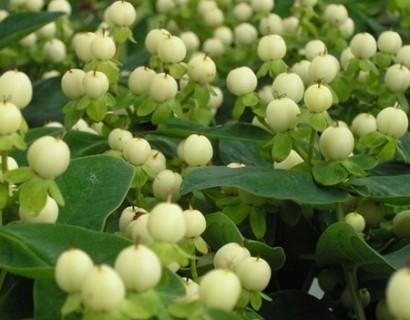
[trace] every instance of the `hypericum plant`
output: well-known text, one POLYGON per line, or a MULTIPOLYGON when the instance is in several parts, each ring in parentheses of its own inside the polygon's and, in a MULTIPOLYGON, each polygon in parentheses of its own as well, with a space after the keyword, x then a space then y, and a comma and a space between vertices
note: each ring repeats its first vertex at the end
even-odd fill
POLYGON ((410 24, 410 10, 402 0, 339 3, 311 0, 260 1, 185 0, 70 2, 65 0, 39 1, 12 0, 0 5, 0 319, 204 319, 217 320, 289 318, 297 314, 314 319, 382 319, 396 317, 406 319, 410 313, 404 299, 408 290, 406 257, 409 251, 410 203, 408 165, 410 150, 408 127, 410 66, 407 28, 410 24), (320 287, 314 290, 315 277, 320 287))

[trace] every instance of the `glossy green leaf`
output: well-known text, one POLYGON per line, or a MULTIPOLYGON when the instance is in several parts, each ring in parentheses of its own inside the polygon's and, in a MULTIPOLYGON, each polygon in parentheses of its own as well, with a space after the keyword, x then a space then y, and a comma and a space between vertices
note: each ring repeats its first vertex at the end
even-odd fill
POLYGON ((207 227, 205 231, 202 236, 205 240, 215 251, 224 245, 229 242, 235 242, 241 244, 244 242, 244 239, 240 232, 234 223, 226 216, 223 213, 217 212, 210 214, 206 215, 207 227))
POLYGON ((388 141, 380 150, 378 153, 379 158, 386 161, 391 159, 395 156, 396 150, 396 142, 394 141, 388 141))
POLYGON ((53 21, 64 14, 60 12, 22 12, 20 13, 14 13, 10 15, 0 22, 0 49, 14 43, 48 23, 53 21))
POLYGON ((39 213, 43 209, 45 205, 47 200, 48 190, 48 181, 41 178, 36 175, 29 180, 24 183, 20 186, 19 197, 19 202, 21 210, 28 213, 39 213))
POLYGON ((386 261, 397 269, 408 267, 409 258, 410 252, 410 244, 407 245, 395 251, 389 253, 383 256, 386 261))
POLYGON ((293 143, 291 135, 289 132, 283 132, 281 133, 277 133, 273 140, 273 145, 271 153, 273 161, 280 162, 284 160, 289 154, 292 149, 293 143))
POLYGON ((228 217, 237 225, 238 225, 244 221, 248 216, 249 212, 249 206, 240 202, 241 203, 236 203, 231 205, 227 205, 223 207, 222 212, 228 217))
POLYGON ((91 120, 95 122, 100 122, 104 119, 108 109, 103 97, 100 98, 95 100, 91 100, 86 109, 85 108, 86 113, 91 120))
POLYGON ((30 169, 32 168, 26 167, 20 167, 13 170, 8 171, 5 175, 6 178, 9 183, 15 183, 15 184, 24 182, 34 177, 35 175, 34 171, 30 169))
POLYGON ((335 185, 344 181, 349 175, 349 173, 340 162, 324 162, 324 163, 320 163, 314 166, 312 172, 314 179, 320 184, 326 186, 330 186, 335 185))
POLYGON ((296 172, 284 170, 275 170, 271 168, 264 168, 247 166, 242 168, 233 168, 213 166, 192 170, 184 179, 182 183, 181 190, 182 194, 186 194, 193 191, 222 186, 230 186, 240 188, 263 197, 281 200, 286 199, 308 204, 322 204, 343 201, 347 200, 347 193, 339 189, 328 187, 324 188, 315 183, 311 175, 305 172, 296 172))
POLYGON ((380 132, 376 131, 372 132, 370 132, 362 136, 360 139, 361 142, 368 147, 373 148, 379 147, 384 144, 387 140, 386 136, 380 132))
POLYGON ((246 106, 243 102, 242 97, 238 97, 233 107, 232 114, 232 118, 235 120, 239 120, 246 108, 246 106))
POLYGON ((319 239, 316 246, 315 255, 316 262, 319 267, 330 265, 349 265, 355 267, 362 267, 368 271, 373 272, 384 272, 393 270, 395 268, 377 252, 368 245, 358 233, 354 231, 352 227, 346 223, 342 222, 338 222, 330 225, 322 234, 319 239))
POLYGON ((70 147, 71 159, 85 156, 99 154, 109 149, 107 139, 99 135, 91 133, 74 130, 69 130, 63 137, 63 139, 67 144, 70 147))
POLYGON ((206 308, 204 313, 206 318, 206 319, 213 320, 243 320, 238 314, 220 309, 208 308, 206 308))
POLYGON ((259 154, 258 149, 259 143, 256 141, 249 141, 225 139, 218 140, 218 153, 222 163, 227 165, 234 162, 238 163, 242 163, 246 165, 260 166, 272 168, 272 162, 265 159, 259 154))
POLYGON ((84 157, 72 160, 68 169, 62 176, 58 177, 56 181, 65 200, 66 205, 60 209, 58 223, 78 225, 95 230, 102 230, 107 216, 120 206, 128 191, 133 175, 133 166, 118 158, 105 155, 92 156, 84 157))
POLYGON ((157 103, 154 102, 151 98, 147 97, 137 108, 137 115, 143 117, 141 116, 146 116, 152 113, 157 107, 157 103))
POLYGON ((194 96, 199 106, 206 106, 210 98, 210 93, 207 87, 203 85, 197 84, 195 87, 194 92, 194 96))
POLYGON ((265 215, 264 211, 260 208, 251 207, 251 209, 249 213, 249 217, 250 225, 252 231, 257 239, 261 239, 265 236, 266 232, 266 222, 265 215))
POLYGON ((244 105, 252 107, 256 105, 259 101, 259 97, 257 93, 252 92, 247 94, 242 97, 242 102, 243 100, 244 105))
POLYGON ((96 263, 108 263, 112 265, 116 256, 121 249, 130 244, 128 240, 109 234, 88 230, 81 227, 57 224, 23 224, 18 223, 6 225, 0 228, 0 240, 2 244, 0 247, 0 267, 12 273, 36 279, 53 279, 54 266, 59 255, 71 246, 79 248, 87 252, 96 263))
POLYGON ((246 141, 256 141, 267 140, 271 138, 271 134, 264 130, 253 125, 245 123, 233 123, 222 126, 210 127, 202 127, 195 123, 186 120, 178 119, 169 119, 162 127, 157 130, 158 133, 184 138, 193 133, 200 133, 205 135, 210 138, 243 140, 246 141))
POLYGON ((394 176, 374 176, 354 179, 351 183, 352 186, 356 188, 360 196, 369 197, 378 201, 391 204, 406 205, 410 202, 410 196, 409 192, 410 188, 410 175, 406 174, 402 175, 394 176))

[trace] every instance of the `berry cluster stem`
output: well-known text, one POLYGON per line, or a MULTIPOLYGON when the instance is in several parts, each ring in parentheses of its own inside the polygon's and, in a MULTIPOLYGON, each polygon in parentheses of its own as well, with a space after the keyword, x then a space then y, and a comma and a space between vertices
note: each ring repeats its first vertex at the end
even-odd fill
POLYGON ((318 131, 314 129, 313 128, 310 136, 309 145, 308 159, 308 163, 311 164, 313 156, 314 148, 317 132, 318 131))
POLYGON ((366 317, 363 306, 358 295, 357 285, 356 274, 356 268, 353 266, 344 266, 343 268, 345 276, 345 278, 348 288, 350 295, 352 298, 355 313, 356 317, 357 320, 366 320, 366 317))

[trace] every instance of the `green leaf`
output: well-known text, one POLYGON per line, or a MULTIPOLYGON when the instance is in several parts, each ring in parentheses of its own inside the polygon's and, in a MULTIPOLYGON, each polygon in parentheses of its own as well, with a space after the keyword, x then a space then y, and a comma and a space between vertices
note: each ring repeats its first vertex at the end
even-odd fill
POLYGON ((202 306, 201 301, 198 300, 187 303, 176 303, 169 306, 168 309, 169 314, 177 318, 186 319, 198 319, 198 320, 202 318, 201 312, 202 310, 202 306))
POLYGON ((54 180, 49 180, 48 183, 48 192, 51 197, 61 206, 64 206, 65 204, 64 198, 57 184, 54 180))
POLYGON ((336 94, 339 100, 339 102, 344 102, 348 100, 350 98, 351 94, 351 86, 349 82, 346 78, 339 76, 332 81, 330 85, 336 94))
POLYGON ((332 161, 330 162, 326 162, 317 164, 313 167, 312 172, 314 179, 319 183, 325 186, 335 185, 342 182, 349 177, 349 173, 344 167, 341 163, 332 161))
POLYGON ((280 133, 277 133, 274 138, 273 141, 273 145, 271 153, 273 161, 280 162, 282 161, 288 156, 292 149, 293 145, 293 141, 290 132, 284 132, 280 133))
POLYGON ((363 170, 369 170, 375 168, 379 163, 379 162, 374 156, 365 154, 359 154, 351 156, 347 160, 352 163, 353 163, 358 166, 363 170))
POLYGON ((70 101, 63 107, 64 115, 65 113, 64 122, 64 127, 68 129, 72 128, 78 121, 82 116, 84 112, 84 110, 77 110, 76 107, 76 102, 74 101, 70 101))
POLYGON ((296 172, 284 170, 275 170, 271 168, 264 168, 248 166, 234 169, 223 166, 209 166, 211 167, 199 168, 190 172, 184 179, 181 186, 181 193, 186 194, 193 191, 222 186, 229 186, 241 188, 249 192, 263 197, 280 200, 291 200, 298 202, 309 204, 324 204, 328 203, 341 202, 347 200, 347 193, 339 189, 328 187, 324 188, 315 183, 310 173, 302 172, 296 172))
POLYGON ((5 177, 9 183, 13 183, 18 184, 28 180, 34 177, 35 175, 31 168, 27 167, 20 167, 13 170, 7 171, 5 175, 5 177))
POLYGON ((388 54, 381 52, 377 52, 375 56, 372 58, 375 64, 381 69, 385 69, 389 67, 392 59, 390 54, 388 54))
POLYGON ((386 260, 397 269, 404 268, 408 267, 408 258, 410 254, 410 244, 407 245, 397 250, 384 255, 384 259, 386 260))
POLYGON ((193 239, 193 240, 195 247, 196 250, 202 254, 207 254, 209 250, 208 249, 208 245, 204 239, 200 236, 197 237, 193 239))
POLYGON ((352 227, 348 224, 343 222, 339 222, 330 225, 321 235, 317 243, 315 251, 315 257, 317 265, 320 267, 327 265, 349 265, 355 267, 362 267, 370 272, 379 273, 391 271, 395 268, 377 252, 368 245, 358 233, 354 231, 352 227))
POLYGON ((254 106, 259 102, 259 97, 257 93, 253 92, 247 94, 243 96, 242 97, 242 101, 245 106, 253 107, 254 106))
POLYGON ((204 314, 206 318, 206 319, 213 320, 244 320, 238 315, 230 311, 226 311, 221 309, 207 308, 206 307, 204 314))
POLYGON ((255 310, 259 310, 261 308, 262 304, 262 298, 259 294, 255 292, 251 292, 250 295, 250 303, 253 309, 255 310))
POLYGON ((112 265, 119 251, 125 247, 131 244, 128 240, 109 234, 88 230, 81 227, 57 224, 9 224, 0 228, 0 240, 2 244, 0 247, 0 267, 12 273, 35 279, 54 279, 54 267, 57 259, 60 254, 71 246, 79 248, 85 251, 92 257, 93 261, 100 263, 107 263, 112 265))
POLYGON ((132 301, 129 299, 125 299, 122 304, 121 307, 121 311, 127 316, 132 319, 148 319, 152 317, 154 312, 148 308, 146 306, 141 299, 133 299, 132 301))
POLYGON ((197 84, 195 87, 194 92, 194 96, 199 106, 206 106, 210 98, 210 93, 208 88, 204 85, 197 84))
POLYGON ((285 253, 283 248, 279 247, 272 247, 263 242, 252 240, 246 239, 244 245, 251 253, 252 256, 260 257, 266 260, 269 264, 272 270, 272 271, 276 271, 280 269, 284 266, 286 259, 285 253))
POLYGON ((264 211, 260 208, 251 207, 250 210, 249 214, 250 226, 252 231, 257 239, 261 239, 265 236, 266 232, 266 222, 265 215, 264 211))
POLYGON ((63 292, 57 285, 54 279, 48 280, 35 280, 33 290, 34 314, 34 319, 38 320, 43 319, 61 319, 61 310, 67 298, 67 293, 63 292))
POLYGON ((227 205, 223 207, 222 212, 228 217, 237 225, 238 225, 242 222, 248 217, 249 211, 249 206, 242 203, 236 203, 238 204, 227 205))
POLYGON ((288 67, 286 63, 282 60, 281 59, 279 60, 268 61, 269 69, 269 74, 272 79, 275 78, 276 75, 287 71, 288 67))
POLYGON ((367 174, 367 173, 363 168, 353 161, 352 161, 348 158, 341 162, 342 166, 351 174, 357 177, 364 176, 368 175, 367 174))
POLYGON ((60 17, 65 13, 59 12, 23 12, 19 13, 12 13, 0 22, 0 49, 4 48, 9 45, 16 43, 21 39, 27 35, 35 31, 48 23, 53 21, 59 17, 60 17))
POLYGON ((386 161, 391 159, 395 156, 396 150, 396 145, 397 145, 395 141, 388 141, 381 149, 378 153, 379 158, 386 161))
POLYGON ((360 138, 360 141, 366 146, 372 148, 376 148, 382 146, 387 140, 387 138, 383 133, 376 131, 372 132, 370 132, 364 135, 360 138))
POLYGON ((379 71, 375 64, 371 61, 367 59, 365 60, 360 60, 359 63, 360 70, 369 72, 375 75, 378 75, 379 73, 379 71))
POLYGON ((324 131, 331 123, 330 121, 329 123, 329 118, 327 112, 321 112, 319 113, 309 113, 308 117, 309 121, 309 123, 313 129, 320 132, 324 131))
POLYGON ((102 230, 104 226, 105 220, 115 209, 119 207, 126 195, 130 186, 133 175, 133 166, 120 159, 106 155, 91 156, 85 157, 72 160, 68 169, 62 176, 58 177, 56 181, 64 197, 66 204, 60 211, 58 222, 68 224, 72 224, 81 226, 95 230, 102 230))
POLYGON ((243 101, 242 97, 238 97, 236 101, 235 102, 232 112, 232 118, 235 120, 239 120, 239 119, 242 115, 244 112, 246 108, 246 106, 243 102, 243 101))
POLYGON ((206 215, 207 227, 205 231, 202 235, 205 240, 215 251, 224 245, 229 242, 235 242, 241 244, 244 242, 244 239, 240 232, 233 222, 227 217, 223 213, 217 212, 210 214, 206 215))
POLYGON ((159 124, 164 122, 168 119, 172 117, 172 112, 167 103, 165 102, 166 103, 158 104, 157 108, 152 115, 151 122, 154 124, 159 124))
POLYGON ((70 130, 63 136, 63 140, 66 142, 70 149, 71 159, 91 155, 100 154, 104 152, 109 149, 107 139, 99 135, 91 133, 74 130, 70 130))
POLYGON ((92 101, 92 99, 90 97, 86 96, 82 96, 79 100, 75 102, 75 109, 79 111, 81 110, 85 110, 92 101))
POLYGON ((91 100, 91 101, 85 109, 86 113, 91 120, 95 122, 100 122, 105 118, 107 111, 107 106, 105 102, 103 97, 100 98, 95 100, 91 100))
POLYGON ((63 306, 61 310, 61 315, 65 316, 76 311, 80 311, 81 310, 82 298, 81 293, 70 293, 72 294, 68 294, 63 306))
POLYGON ((19 197, 19 202, 21 210, 30 213, 34 214, 38 213, 43 209, 45 205, 47 200, 48 188, 48 181, 35 176, 24 183, 20 186, 19 197))
POLYGON ((404 174, 403 175, 387 176, 375 176, 362 178, 358 178, 352 181, 351 185, 357 189, 359 195, 377 200, 377 201, 392 204, 403 205, 407 205, 410 200, 409 189, 410 191, 410 175, 404 174))
POLYGON ((148 181, 149 175, 147 171, 145 170, 143 166, 135 166, 134 169, 134 174, 132 182, 132 186, 135 187, 142 187, 148 181))
POLYGON ((270 67, 270 62, 268 61, 266 62, 265 62, 261 65, 256 74, 257 77, 260 78, 266 76, 268 74, 270 67))
POLYGON ((218 142, 218 153, 222 163, 227 165, 230 163, 235 162, 242 163, 246 165, 251 165, 256 166, 267 167, 272 168, 272 162, 267 160, 261 156, 259 152, 249 152, 249 150, 258 150, 259 144, 257 141, 231 140, 220 139, 218 142))
POLYGON ((9 197, 9 187, 7 183, 0 183, 0 210, 1 210, 6 207, 9 197))
POLYGON ((137 108, 137 115, 141 117, 146 116, 152 113, 157 107, 157 103, 152 100, 151 98, 146 98, 137 108))
POLYGON ((166 121, 161 128, 157 129, 157 133, 163 134, 169 136, 176 136, 181 138, 185 138, 193 133, 200 133, 205 135, 210 138, 221 139, 225 139, 260 142, 262 140, 267 140, 271 139, 271 134, 264 130, 248 123, 232 123, 221 126, 211 127, 200 127, 197 123, 185 120, 173 118, 166 121))
POLYGON ((184 64, 178 63, 174 63, 169 66, 169 74, 173 77, 177 79, 181 78, 187 71, 187 66, 184 64))

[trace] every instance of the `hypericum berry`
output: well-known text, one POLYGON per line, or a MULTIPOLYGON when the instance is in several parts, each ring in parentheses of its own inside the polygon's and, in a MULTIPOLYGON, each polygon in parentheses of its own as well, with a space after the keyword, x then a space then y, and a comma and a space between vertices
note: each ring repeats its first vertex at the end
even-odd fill
POLYGON ((301 101, 303 97, 305 89, 304 84, 302 80, 298 74, 293 72, 284 72, 277 75, 274 80, 271 88, 273 97, 277 98, 284 96, 291 99, 297 103, 301 101))
POLYGON ((221 25, 224 21, 224 13, 220 8, 216 7, 209 10, 202 12, 201 17, 202 17, 202 21, 206 26, 211 27, 217 27, 221 25))
POLYGON ((205 231, 206 227, 206 221, 204 215, 198 210, 194 209, 191 207, 188 209, 183 211, 184 216, 185 218, 186 226, 186 230, 185 237, 188 238, 194 238, 198 237, 205 231))
MULTIPOLYGON (((352 298, 350 290, 347 286, 341 293, 340 297, 340 301, 342 305, 346 308, 350 309, 354 309, 354 305, 355 305, 353 297, 352 298)), ((369 290, 366 288, 361 288, 357 291, 357 295, 359 299, 359 300, 363 307, 367 307, 370 302, 371 298, 369 290)))
POLYGON ((159 43, 157 48, 157 52, 158 56, 162 62, 167 63, 176 63, 180 62, 185 58, 186 54, 186 48, 184 43, 178 36, 168 35, 163 38, 159 43))
POLYGON ((358 233, 362 232, 365 228, 366 226, 366 222, 364 218, 360 213, 356 212, 351 212, 347 214, 346 214, 344 218, 344 221, 348 224, 358 233))
POLYGON ((131 239, 134 243, 139 244, 149 244, 154 242, 154 240, 149 232, 148 227, 148 221, 150 217, 151 216, 147 213, 142 213, 144 214, 139 215, 136 219, 130 222, 126 229, 126 233, 127 237, 131 239))
POLYGON ((9 101, 0 101, 0 135, 8 135, 13 133, 17 131, 21 124, 23 118, 20 109, 16 105, 9 101))
POLYGON ((182 239, 185 235, 186 231, 186 225, 184 216, 183 211, 180 206, 174 203, 166 202, 162 202, 158 204, 151 210, 149 219, 148 220, 148 229, 152 237, 155 241, 162 242, 175 243, 182 239))
POLYGON ((381 110, 378 114, 376 118, 377 126, 378 130, 383 133, 396 139, 400 138, 407 132, 409 123, 408 122, 408 118, 406 113, 402 110, 398 108, 394 107, 388 107, 381 110))
POLYGON ((54 277, 58 286, 65 292, 69 293, 80 292, 82 284, 87 273, 91 270, 93 266, 93 262, 89 255, 84 251, 80 249, 74 248, 70 248, 59 255, 56 264, 54 272, 54 277))
POLYGON ((197 82, 201 84, 206 84, 210 82, 215 78, 216 74, 216 66, 213 60, 206 54, 200 54, 193 57, 189 62, 187 66, 187 72, 190 79, 197 82))
POLYGON ((387 306, 386 299, 382 299, 380 300, 379 300, 376 306, 375 312, 376 320, 393 320, 394 318, 387 306))
POLYGON ((297 34, 298 29, 300 25, 300 22, 298 17, 294 16, 291 16, 287 17, 282 20, 283 32, 283 33, 293 35, 297 34))
POLYGON ((315 113, 319 113, 324 111, 328 109, 332 106, 333 102, 333 98, 332 93, 328 87, 324 85, 318 84, 313 84, 306 89, 303 99, 306 106, 309 111, 315 113))
POLYGON ((195 32, 189 31, 183 31, 179 36, 182 41, 183 41, 187 51, 189 52, 193 52, 197 51, 200 45, 200 41, 198 37, 195 32))
POLYGON ((44 4, 44 1, 42 0, 32 0, 30 1, 25 1, 25 7, 26 7, 28 11, 35 12, 39 12, 42 8, 44 4))
POLYGON ((140 216, 147 213, 148 212, 144 209, 139 207, 132 206, 128 206, 122 210, 119 220, 119 229, 121 232, 125 232, 129 224, 140 216))
POLYGON ((82 300, 85 306, 92 310, 99 311, 111 311, 119 307, 125 298, 126 293, 126 289, 122 279, 116 271, 111 266, 104 264, 93 266, 85 276, 83 280, 81 291, 82 300))
POLYGON ((24 223, 55 223, 58 218, 59 209, 57 204, 55 200, 47 195, 46 205, 37 213, 24 211, 20 206, 19 211, 19 216, 20 220, 24 223))
POLYGON ((266 119, 270 127, 276 132, 284 132, 295 128, 298 123, 298 117, 300 113, 300 110, 297 104, 291 99, 286 97, 282 97, 284 98, 275 99, 270 102, 267 107, 266 112, 266 119))
POLYGON ((64 173, 68 167, 70 162, 70 150, 67 144, 62 139, 49 136, 44 136, 39 138, 32 143, 28 149, 27 158, 28 163, 31 169, 44 179, 52 179, 64 173))
POLYGON ((67 54, 66 49, 64 42, 57 38, 53 38, 46 41, 43 46, 43 51, 44 57, 48 60, 53 63, 60 63, 65 59, 67 54))
POLYGON ((308 70, 310 78, 315 82, 328 83, 332 82, 338 74, 340 67, 338 60, 333 56, 329 54, 323 54, 317 56, 313 58, 309 66, 309 70, 308 70))
POLYGON ((69 2, 65 0, 53 0, 48 3, 47 10, 49 12, 54 12, 58 11, 61 12, 65 12, 66 16, 68 16, 70 15, 72 10, 71 6, 69 2))
POLYGON ((95 59, 102 60, 109 60, 113 58, 115 54, 116 50, 116 46, 114 40, 109 36, 107 32, 103 29, 103 31, 96 34, 96 35, 92 40, 90 44, 90 51, 92 55, 95 59))
POLYGON ((174 302, 181 303, 188 303, 194 301, 199 300, 199 285, 191 279, 189 278, 184 277, 183 279, 182 277, 184 287, 185 289, 185 295, 181 297, 176 298, 174 302))
POLYGON ((289 154, 283 161, 279 162, 274 162, 273 165, 274 169, 290 170, 291 169, 297 165, 304 162, 303 158, 295 151, 293 150, 291 150, 289 154))
POLYGON ((410 45, 403 45, 398 51, 396 55, 396 62, 405 66, 408 68, 410 68, 410 45))
POLYGON ((149 92, 153 100, 160 103, 173 99, 176 95, 178 91, 178 86, 177 82, 171 75, 164 73, 160 73, 155 75, 154 74, 151 84, 149 92))
POLYGON ((211 87, 214 92, 212 94, 211 92, 210 98, 206 106, 208 109, 215 110, 221 106, 224 98, 222 90, 218 87, 214 86, 211 86, 211 87))
POLYGON ((324 17, 325 19, 330 25, 335 26, 340 26, 345 22, 348 17, 348 13, 346 8, 344 5, 340 4, 330 4, 325 7, 324 13, 324 17))
MULTIPOLYGON (((37 41, 37 36, 35 32, 33 32, 31 33, 19 40, 19 43, 22 47, 29 48, 34 45, 37 41)), ((0 20, 1 22, 1 18, 0 20)))
POLYGON ((241 3, 237 3, 232 9, 232 13, 235 19, 241 22, 249 21, 253 14, 253 10, 251 6, 248 3, 244 2, 239 2, 241 3))
MULTIPOLYGON (((270 103, 274 98, 272 91, 272 86, 268 85, 264 85, 258 92, 258 96, 259 96, 261 102, 266 105, 270 103)), ((279 94, 278 96, 280 96, 279 94)))
POLYGON ((257 292, 263 291, 268 285, 270 281, 272 272, 270 267, 268 263, 263 259, 259 257, 248 257, 243 260, 239 263, 237 267, 236 272, 241 282, 243 288, 250 291, 257 292))
POLYGON ((190 166, 203 166, 210 162, 213 156, 213 149, 212 145, 210 141, 206 136, 197 134, 192 134, 186 138, 183 147, 183 158, 186 163, 190 166))
POLYGON ((395 319, 406 319, 410 318, 410 305, 408 302, 408 298, 410 294, 410 273, 409 268, 401 268, 393 272, 389 279, 387 283, 386 292, 386 302, 389 310, 395 319))
POLYGON ((117 272, 122 278, 127 289, 128 290, 140 292, 145 292, 151 289, 159 283, 162 273, 162 268, 161 263, 157 255, 149 248, 143 245, 132 245, 125 248, 117 255, 115 262, 114 267, 117 272))
POLYGON ((124 146, 123 151, 124 158, 129 162, 134 165, 142 165, 147 161, 150 156, 151 151, 151 147, 148 141, 142 138, 132 138, 127 141, 124 146))
POLYGON ((396 214, 392 221, 392 227, 391 231, 392 231, 394 235, 400 239, 406 239, 410 237, 410 210, 403 210, 396 214))
POLYGON ((202 51, 207 52, 209 56, 214 58, 222 56, 225 50, 225 46, 223 42, 220 39, 212 37, 207 39, 203 42, 202 51))
POLYGON ((308 73, 309 67, 311 62, 308 60, 301 60, 297 62, 290 68, 290 72, 293 73, 297 74, 303 82, 304 85, 307 86, 313 83, 309 75, 309 71, 308 73))
POLYGON ((114 1, 106 10, 106 16, 111 24, 118 27, 129 27, 135 22, 136 18, 136 12, 134 6, 130 3, 126 1, 114 1))
POLYGON ((150 155, 148 159, 144 164, 145 166, 149 168, 150 172, 153 176, 155 176, 160 172, 164 170, 166 170, 166 158, 164 154, 158 150, 152 149, 150 155))
POLYGON ((259 41, 257 49, 258 54, 259 58, 263 61, 276 60, 280 60, 285 56, 287 48, 285 42, 281 36, 272 34, 270 35, 266 35, 262 37, 259 41))
POLYGON ((368 113, 360 113, 352 120, 351 129, 354 134, 360 137, 367 133, 375 131, 377 131, 377 126, 376 119, 372 114, 368 113))
POLYGON ((353 19, 349 17, 347 17, 347 19, 338 27, 343 37, 343 38, 348 39, 353 35, 355 28, 355 23, 353 19))
POLYGON ((6 98, 10 102, 12 103, 20 109, 25 108, 30 102, 32 98, 33 92, 33 87, 30 79, 24 72, 16 70, 10 70, 3 73, 0 77, 0 98, 2 99, 6 98))
POLYGON ((83 32, 85 33, 80 33, 75 35, 75 41, 73 41, 74 49, 76 54, 82 61, 87 62, 91 61, 94 58, 91 52, 91 43, 96 36, 96 34, 92 32, 83 32))
POLYGON ((255 12, 269 12, 274 8, 274 4, 275 4, 274 0, 251 0, 251 4, 252 8, 255 12))
MULTIPOLYGON (((18 168, 19 167, 17 162, 16 161, 13 157, 8 156, 7 159, 7 170, 10 171, 18 168)), ((4 182, 4 179, 3 172, 4 171, 0 170, 0 182, 4 182)), ((0 166, 2 165, 2 161, 0 158, 0 166)))
POLYGON ((36 35, 40 38, 46 39, 54 37, 57 31, 57 27, 54 21, 49 23, 43 26, 36 31, 36 35))
MULTIPOLYGON (((234 39, 233 30, 226 26, 219 26, 221 27, 217 27, 213 32, 213 38, 220 39, 223 44, 228 46, 232 44, 234 39)), ((205 52, 209 52, 207 51, 205 50, 205 52)))
POLYGON ((235 45, 238 47, 247 47, 254 43, 257 39, 258 35, 257 29, 251 24, 246 22, 245 22, 238 24, 234 29, 234 33, 235 45))
POLYGON ((131 91, 136 95, 140 95, 149 91, 152 83, 152 81, 155 75, 155 71, 147 67, 141 66, 136 68, 135 68, 131 73, 128 80, 128 86, 131 91))
POLYGON ((304 53, 307 60, 311 61, 317 56, 325 53, 327 50, 326 44, 322 41, 318 39, 314 39, 307 42, 304 49, 304 53))
POLYGON ((365 32, 362 32, 357 34, 351 39, 350 43, 350 47, 351 51, 355 57, 362 59, 368 59, 372 57, 376 54, 377 48, 377 43, 375 38, 369 33, 365 32))
POLYGON ((152 187, 154 196, 159 200, 164 201, 168 199, 174 202, 179 200, 180 196, 180 187, 182 182, 182 178, 180 174, 171 170, 167 169, 162 171, 157 174, 153 181, 152 187))
POLYGON ((104 95, 108 90, 109 88, 109 81, 107 77, 103 72, 97 71, 89 71, 84 75, 83 82, 84 94, 89 97, 93 99, 97 99, 104 95))
POLYGON ((323 131, 320 137, 320 150, 325 159, 330 160, 343 160, 349 157, 352 152, 354 148, 354 138, 351 132, 348 127, 335 124, 337 125, 330 126, 323 131))
POLYGON ((199 285, 199 296, 200 300, 205 306, 227 310, 232 310, 239 299, 241 291, 241 283, 237 275, 233 272, 227 269, 215 269, 206 273, 201 279, 199 285))
POLYGON ((282 18, 278 15, 273 13, 269 13, 269 14, 265 16, 260 19, 259 28, 259 30, 262 35, 275 34, 281 35, 283 31, 282 18))
POLYGON ((123 150, 126 144, 129 140, 133 138, 133 136, 131 132, 127 130, 119 128, 115 128, 109 133, 108 138, 108 144, 112 150, 124 151, 123 150))
POLYGON ((382 32, 377 39, 377 45, 380 51, 389 54, 396 54, 402 46, 402 40, 400 34, 394 31, 390 30, 385 30, 387 31, 382 32))
POLYGON ((85 73, 82 69, 78 69, 74 68, 67 71, 63 76, 61 80, 61 87, 64 94, 69 98, 74 100, 79 98, 83 96, 84 94, 83 80, 85 75, 85 73))
POLYGON ((257 85, 257 78, 255 74, 249 67, 243 66, 244 67, 239 67, 232 70, 228 73, 226 80, 227 86, 229 91, 234 95, 239 96, 247 94, 252 92, 256 89, 257 85))
POLYGON ((410 84, 410 70, 405 66, 401 64, 394 64, 389 67, 386 71, 384 79, 385 84, 388 89, 394 92, 404 92, 409 88, 410 84))
POLYGON ((215 268, 230 269, 234 271, 236 270, 241 261, 251 256, 249 250, 245 247, 237 243, 231 242, 224 245, 218 249, 214 256, 213 264, 215 268))
POLYGON ((170 36, 170 32, 168 30, 161 28, 157 28, 159 29, 153 29, 148 32, 145 38, 145 47, 150 54, 157 54, 158 48, 158 46, 165 38, 170 36))

